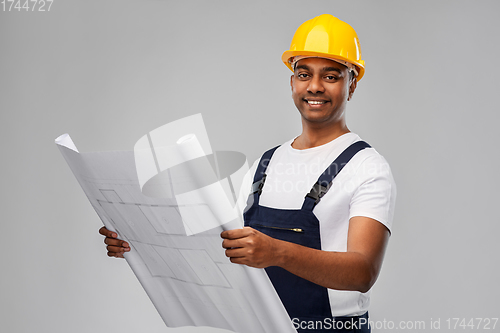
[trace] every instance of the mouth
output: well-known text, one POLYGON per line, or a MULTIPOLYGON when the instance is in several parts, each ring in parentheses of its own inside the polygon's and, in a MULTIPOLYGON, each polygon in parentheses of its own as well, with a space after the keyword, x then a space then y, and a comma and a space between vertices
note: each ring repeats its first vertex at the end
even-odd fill
POLYGON ((315 99, 310 99, 304 98, 303 100, 310 106, 317 107, 321 106, 327 103, 329 101, 325 100, 315 99))

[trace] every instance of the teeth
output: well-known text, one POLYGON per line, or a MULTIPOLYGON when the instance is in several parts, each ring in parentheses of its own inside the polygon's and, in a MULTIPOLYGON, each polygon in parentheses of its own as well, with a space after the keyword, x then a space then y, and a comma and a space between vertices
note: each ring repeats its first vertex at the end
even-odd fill
POLYGON ((324 101, 306 101, 310 104, 316 105, 323 104, 324 104, 324 101))

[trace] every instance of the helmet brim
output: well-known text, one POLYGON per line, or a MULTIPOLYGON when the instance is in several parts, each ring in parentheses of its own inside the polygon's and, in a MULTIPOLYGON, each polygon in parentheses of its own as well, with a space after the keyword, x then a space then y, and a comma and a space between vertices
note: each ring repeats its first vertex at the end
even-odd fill
POLYGON ((356 66, 358 72, 357 81, 361 80, 364 75, 365 69, 365 61, 361 60, 357 62, 351 60, 340 56, 332 56, 331 54, 319 52, 307 51, 288 51, 284 52, 282 56, 282 61, 293 73, 293 69, 290 64, 289 59, 296 56, 305 56, 318 57, 334 59, 340 60, 351 63, 356 66))

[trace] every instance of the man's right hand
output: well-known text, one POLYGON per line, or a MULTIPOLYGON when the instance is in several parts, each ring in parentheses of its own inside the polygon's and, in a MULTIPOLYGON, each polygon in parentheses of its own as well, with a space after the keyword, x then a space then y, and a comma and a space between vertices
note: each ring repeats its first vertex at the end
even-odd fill
POLYGON ((99 229, 99 233, 104 236, 105 236, 104 243, 107 244, 106 248, 108 252, 107 253, 108 257, 124 258, 123 254, 130 251, 129 244, 125 241, 118 239, 116 233, 107 229, 104 225, 103 227, 99 229))

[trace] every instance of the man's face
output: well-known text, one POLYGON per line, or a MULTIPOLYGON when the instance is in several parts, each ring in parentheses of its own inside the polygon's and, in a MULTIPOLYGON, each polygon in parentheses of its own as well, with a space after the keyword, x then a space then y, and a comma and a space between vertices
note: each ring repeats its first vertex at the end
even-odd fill
POLYGON ((343 117, 347 101, 350 97, 356 88, 356 79, 350 80, 350 75, 347 67, 334 61, 320 58, 307 58, 298 61, 291 79, 292 97, 297 108, 301 114, 303 120, 313 123, 332 123, 341 120, 343 117))

